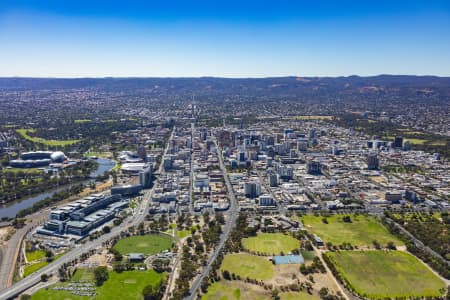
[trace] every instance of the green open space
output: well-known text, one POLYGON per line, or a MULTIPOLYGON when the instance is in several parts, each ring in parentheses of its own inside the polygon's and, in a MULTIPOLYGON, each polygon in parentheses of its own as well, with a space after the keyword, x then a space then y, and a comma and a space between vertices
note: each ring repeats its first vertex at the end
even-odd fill
POLYGON ((386 251, 374 250, 372 251, 351 251, 329 252, 326 254, 335 266, 340 275, 350 288, 363 297, 375 299, 402 297, 415 297, 438 296, 442 295, 445 291, 445 283, 414 256, 406 252, 396 251, 386 251))
MULTIPOLYGON (((143 299, 142 292, 145 286, 150 284, 155 287, 158 286, 166 275, 164 274, 160 274, 152 270, 142 271, 133 270, 135 271, 125 271, 121 273, 109 272, 109 278, 102 286, 97 287, 95 300, 109 300, 134 299, 139 300, 143 299)), ((65 283, 59 283, 48 288, 42 289, 32 295, 32 300, 83 300, 92 299, 92 297, 78 296, 72 294, 68 291, 56 291, 52 289, 52 287, 59 286, 65 286, 71 283, 69 282, 65 283)), ((78 269, 71 282, 82 280, 93 280, 92 272, 88 272, 78 269)))
POLYGON ((37 143, 43 144, 49 146, 62 146, 71 145, 79 142, 79 140, 48 140, 43 138, 30 136, 28 133, 32 133, 35 132, 35 129, 17 129, 16 132, 23 138, 32 142, 37 143))
POLYGON ((85 155, 87 157, 95 157, 106 158, 110 158, 114 155, 110 152, 105 152, 89 151, 91 152, 86 152, 85 155))
POLYGON ((314 251, 301 250, 301 254, 303 257, 305 261, 313 261, 316 256, 314 252, 314 251))
POLYGON ((258 233, 257 236, 242 239, 242 245, 246 250, 271 255, 275 254, 276 255, 281 253, 288 254, 294 250, 299 248, 299 241, 291 236, 287 234, 279 233, 258 233))
POLYGON ((307 229, 318 235, 325 243, 330 242, 335 245, 339 245, 343 243, 349 243, 355 246, 371 246, 374 240, 384 246, 389 242, 393 242, 396 246, 403 245, 402 241, 390 234, 386 228, 373 217, 361 215, 350 215, 351 221, 350 223, 342 221, 343 215, 332 215, 327 217, 308 215, 301 218, 307 229), (327 225, 324 221, 324 217, 328 223, 327 225))
POLYGON ((180 239, 181 239, 190 235, 191 233, 191 231, 189 230, 176 230, 176 236, 180 239))
POLYGON ((94 275, 94 269, 92 268, 78 268, 73 276, 71 281, 94 281, 95 276, 94 275))
POLYGON ((46 260, 38 262, 26 266, 25 265, 24 270, 23 274, 25 278, 26 277, 44 267, 49 264, 46 260))
POLYGON ((42 172, 40 169, 36 168, 4 168, 3 171, 6 172, 10 172, 17 173, 21 172, 29 174, 35 173, 39 173, 42 172))
POLYGON ((128 237, 120 240, 114 245, 114 249, 118 250, 120 253, 125 255, 131 253, 142 253, 147 255, 151 255, 159 253, 163 251, 171 248, 173 240, 170 236, 166 235, 150 234, 152 235, 134 236, 128 237))
MULTIPOLYGON (((46 261, 48 260, 43 260, 35 263, 30 264, 24 267, 24 277, 26 277, 44 267, 50 263, 46 261)), ((53 260, 55 260, 65 254, 64 252, 54 256, 53 260)), ((40 255, 39 253, 38 255, 40 255)), ((44 255, 45 257, 45 254, 44 255)))
POLYGON ((281 300, 319 300, 320 298, 320 297, 306 293, 307 292, 284 292, 279 294, 281 300))
MULTIPOLYGON (((444 146, 446 145, 446 141, 444 140, 434 139, 420 138, 406 137, 402 140, 404 140, 404 142, 408 141, 412 144, 418 145, 422 145, 427 144, 435 146, 444 146)), ((396 137, 388 134, 387 139, 392 140, 396 137)), ((425 133, 420 133, 419 131, 419 134, 423 134, 425 133)))
POLYGON ((45 258, 46 254, 45 251, 41 250, 36 250, 34 251, 26 251, 26 258, 28 262, 34 261, 37 260, 44 258, 45 258))
POLYGON ((239 276, 243 279, 248 278, 260 280, 264 280, 272 278, 274 275, 274 267, 272 263, 266 258, 243 253, 238 254, 230 254, 225 256, 220 269, 229 271, 231 275, 233 273, 239 276))
POLYGON ((90 119, 77 119, 75 120, 74 121, 75 124, 80 124, 92 122, 91 121, 90 119))
POLYGON ((333 118, 333 116, 329 116, 315 115, 309 116, 303 115, 305 116, 295 116, 294 119, 299 120, 332 120, 333 118))
POLYGON ((267 300, 271 299, 268 293, 254 289, 251 285, 236 281, 228 281, 222 280, 214 283, 208 287, 208 292, 202 296, 202 300, 239 300, 243 299, 260 300, 267 300))

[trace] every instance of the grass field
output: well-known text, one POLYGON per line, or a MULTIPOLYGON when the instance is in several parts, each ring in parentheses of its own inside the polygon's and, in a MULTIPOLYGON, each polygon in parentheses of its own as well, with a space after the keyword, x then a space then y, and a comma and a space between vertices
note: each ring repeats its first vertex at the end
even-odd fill
POLYGON ((320 297, 313 295, 311 295, 305 292, 284 292, 279 294, 281 300, 320 300, 320 297))
MULTIPOLYGON (((447 141, 443 140, 426 139, 420 138, 416 138, 406 137, 408 138, 404 138, 404 142, 408 141, 412 144, 421 145, 425 144, 429 144, 435 146, 445 146, 447 141)), ((386 137, 388 138, 386 139, 392 140, 396 137, 390 135, 386 137)), ((422 133, 418 132, 420 134, 424 134, 422 133)))
POLYGON ((89 152, 86 152, 85 155, 87 157, 94 157, 94 156, 102 158, 112 158, 113 156, 114 155, 110 152, 100 152, 93 151, 89 152))
POLYGON ((445 288, 444 282, 433 273, 416 258, 409 253, 398 251, 375 251, 352 251, 330 252, 326 254, 335 265, 337 270, 348 284, 359 294, 363 296, 366 295, 370 298, 399 297, 406 297, 439 296, 445 288))
MULTIPOLYGON (((142 291, 145 286, 149 284, 157 286, 165 276, 165 274, 160 274, 152 270, 148 270, 146 271, 126 271, 121 273, 111 272, 109 274, 109 278, 102 286, 97 288, 97 293, 96 300, 120 300, 122 299, 139 300, 143 299, 142 295, 142 291)), ((82 300, 93 299, 90 297, 76 296, 67 291, 57 291, 50 289, 41 289, 31 297, 34 300, 82 300)), ((73 280, 74 281, 82 279, 93 280, 93 276, 88 272, 77 270, 73 280)), ((68 285, 69 283, 56 284, 59 285, 68 285)))
POLYGON ((302 249, 301 254, 303 257, 305 261, 312 261, 316 256, 314 252, 315 251, 311 251, 303 250, 302 249))
POLYGON ((45 251, 41 250, 34 250, 36 251, 28 252, 27 250, 26 255, 27 261, 29 262, 33 261, 38 260, 45 257, 45 251))
POLYGON ((280 254, 282 251, 285 255, 293 251, 292 250, 299 248, 299 241, 291 236, 281 233, 258 233, 257 236, 242 239, 242 243, 243 247, 249 251, 259 252, 270 255, 275 254, 280 254))
POLYGON ((273 277, 274 273, 274 265, 266 258, 243 253, 239 254, 230 254, 225 256, 220 269, 225 270, 240 276, 243 280, 248 277, 253 279, 262 280, 269 279, 273 277))
POLYGON ((143 253, 147 255, 152 255, 171 248, 172 244, 172 238, 166 235, 146 235, 142 236, 134 236, 126 238, 120 240, 114 245, 114 249, 118 250, 121 254, 138 253, 143 253))
POLYGON ((176 230, 176 236, 180 239, 181 239, 190 235, 191 233, 191 231, 189 230, 176 230))
POLYGON ((323 116, 315 115, 313 116, 298 116, 294 117, 294 119, 301 120, 332 120, 333 117, 331 116, 323 116))
POLYGON ((42 171, 37 168, 4 168, 3 171, 6 172, 11 172, 16 173, 21 172, 29 174, 34 173, 41 173, 42 171))
POLYGON ((49 264, 45 259, 44 261, 42 261, 28 265, 29 266, 24 267, 24 277, 26 277, 33 273, 49 264))
MULTIPOLYGON (((25 277, 33 273, 49 264, 50 263, 45 260, 39 262, 37 262, 24 267, 24 277, 25 277)), ((66 253, 64 252, 61 253, 54 256, 53 260, 56 260, 66 253)), ((45 252, 44 255, 45 257, 45 252)), ((38 255, 40 255, 39 253, 38 255)))
POLYGON ((227 281, 223 280, 218 282, 213 283, 208 289, 208 293, 202 296, 202 300, 239 300, 243 299, 260 300, 267 300, 271 299, 268 293, 258 290, 252 289, 252 286, 241 282, 235 281, 227 281))
POLYGON ((92 122, 91 121, 90 119, 77 119, 75 120, 74 121, 75 124, 80 124, 92 122))
POLYGON ((387 229, 374 218, 361 215, 351 215, 351 223, 342 222, 343 215, 333 215, 326 218, 329 224, 326 224, 322 221, 323 217, 319 216, 308 215, 301 217, 302 222, 306 225, 306 228, 321 237, 324 242, 330 242, 335 245, 339 245, 345 242, 350 243, 355 246, 371 246, 374 240, 378 241, 381 245, 385 245, 391 241, 395 243, 395 245, 403 245, 402 241, 389 233, 387 229))
POLYGON ((19 135, 25 139, 33 142, 43 144, 49 146, 64 146, 74 144, 79 142, 79 140, 47 140, 43 138, 37 137, 33 137, 27 134, 30 133, 35 132, 35 129, 17 129, 16 131, 19 135))

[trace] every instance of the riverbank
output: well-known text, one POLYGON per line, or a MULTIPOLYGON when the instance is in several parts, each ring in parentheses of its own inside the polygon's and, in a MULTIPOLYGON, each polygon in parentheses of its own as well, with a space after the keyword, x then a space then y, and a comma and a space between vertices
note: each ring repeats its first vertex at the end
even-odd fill
POLYGON ((107 171, 110 171, 115 167, 116 163, 112 160, 104 158, 100 158, 96 160, 98 164, 97 168, 89 174, 90 179, 87 179, 75 182, 70 183, 41 193, 21 200, 18 200, 7 203, 0 207, 0 218, 14 218, 21 211, 31 207, 36 203, 43 200, 47 198, 51 198, 55 194, 69 189, 76 185, 81 183, 85 185, 95 180, 95 178, 102 175, 107 171))

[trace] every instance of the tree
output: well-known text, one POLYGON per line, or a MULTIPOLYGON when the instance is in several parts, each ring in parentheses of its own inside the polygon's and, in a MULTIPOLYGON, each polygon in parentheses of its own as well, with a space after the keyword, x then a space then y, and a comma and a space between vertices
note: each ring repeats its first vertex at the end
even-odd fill
POLYGON ((276 289, 272 291, 271 294, 272 299, 277 300, 281 299, 280 298, 279 293, 280 292, 276 289))
POLYGON ((100 286, 109 278, 109 274, 107 268, 104 266, 100 266, 96 268, 94 272, 94 276, 96 283, 97 286, 100 286))
POLYGON ((222 273, 224 279, 229 280, 231 280, 231 278, 230 274, 228 270, 224 270, 222 273))
POLYGON ((223 213, 217 212, 215 215, 216 219, 219 224, 224 225, 225 223, 225 219, 223 213))
POLYGON ((27 221, 23 218, 15 218, 12 223, 12 225, 16 228, 23 228, 21 227, 25 226, 25 221, 27 221))
POLYGON ((154 259, 152 263, 153 268, 156 272, 161 273, 167 270, 168 267, 170 262, 169 260, 158 259, 154 259))
POLYGON ((159 294, 157 289, 155 289, 152 285, 149 285, 145 286, 142 292, 142 294, 144 298, 144 300, 158 300, 159 298, 159 294))
POLYGON ((303 275, 307 275, 309 272, 308 268, 303 264, 300 266, 300 271, 303 275))
POLYGON ((53 253, 51 250, 47 249, 45 252, 46 257, 49 258, 53 257, 54 254, 53 253))
POLYGON ((120 273, 124 271, 125 269, 125 268, 124 264, 120 262, 117 262, 113 264, 113 270, 118 273, 120 273))
POLYGON ((20 298, 20 300, 31 300, 31 295, 26 294, 22 294, 20 298))
POLYGON ((387 248, 391 250, 396 250, 396 246, 395 246, 394 242, 390 241, 387 243, 386 249, 387 248))
POLYGON ((347 215, 342 218, 344 222, 348 223, 352 223, 351 217, 347 215))
POLYGON ((324 287, 320 289, 319 294, 320 295, 322 299, 326 297, 328 294, 328 289, 325 287, 324 287))
POLYGON ((114 260, 117 261, 122 261, 123 257, 121 253, 116 249, 115 248, 111 248, 110 251, 110 253, 114 255, 114 260))
POLYGON ((49 276, 48 275, 44 273, 44 274, 41 275, 41 281, 46 282, 47 281, 49 276))
POLYGON ((106 234, 110 232, 111 230, 109 226, 104 226, 102 230, 104 234, 106 234))
POLYGON ((372 243, 376 249, 381 249, 381 246, 379 242, 375 240, 372 242, 372 243))

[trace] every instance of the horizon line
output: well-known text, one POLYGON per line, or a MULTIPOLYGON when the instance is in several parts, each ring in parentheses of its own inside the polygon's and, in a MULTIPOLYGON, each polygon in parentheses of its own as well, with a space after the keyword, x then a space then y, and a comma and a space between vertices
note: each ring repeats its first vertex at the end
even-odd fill
POLYGON ((301 76, 297 75, 252 76, 217 76, 211 75, 189 76, 60 76, 62 77, 54 76, 21 76, 23 75, 15 76, 0 76, 0 79, 201 79, 205 78, 220 79, 265 79, 288 78, 345 78, 356 77, 363 78, 387 76, 420 77, 450 78, 450 74, 446 75, 422 74, 403 74, 382 73, 374 75, 360 75, 356 74, 346 75, 321 75, 317 76, 305 75, 301 76))

